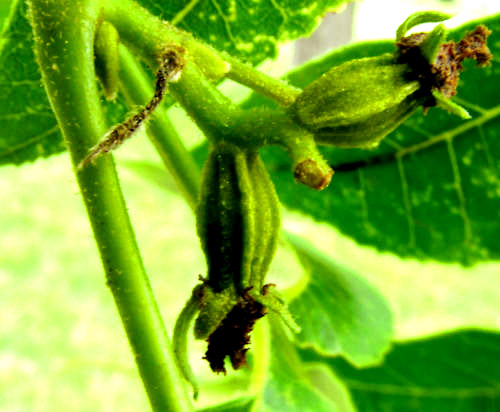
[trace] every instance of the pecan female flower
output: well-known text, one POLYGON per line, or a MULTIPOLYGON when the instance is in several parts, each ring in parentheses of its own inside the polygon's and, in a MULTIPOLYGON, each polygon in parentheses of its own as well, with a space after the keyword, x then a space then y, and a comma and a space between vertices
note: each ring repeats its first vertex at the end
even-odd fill
POLYGON ((426 110, 430 107, 438 105, 463 118, 469 118, 467 111, 450 100, 456 92, 459 72, 463 69, 462 62, 467 58, 475 59, 480 67, 490 62, 491 55, 486 45, 486 39, 490 32, 485 26, 479 26, 457 43, 445 41, 446 31, 441 24, 429 33, 419 33, 404 37, 408 30, 421 23, 442 21, 450 17, 441 13, 423 12, 412 15, 398 28, 396 36, 396 52, 374 57, 353 60, 335 67, 306 87, 290 108, 290 112, 297 122, 315 134, 315 142, 343 147, 374 147, 388 134, 403 122, 421 106, 426 110))

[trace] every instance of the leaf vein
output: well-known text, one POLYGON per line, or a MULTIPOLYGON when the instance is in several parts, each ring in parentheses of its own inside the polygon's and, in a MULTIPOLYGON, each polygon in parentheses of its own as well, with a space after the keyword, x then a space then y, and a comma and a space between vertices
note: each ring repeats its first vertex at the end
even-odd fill
POLYGON ((448 139, 452 139, 457 136, 465 133, 475 127, 478 127, 495 118, 500 116, 500 105, 488 110, 480 116, 472 120, 470 120, 458 126, 451 130, 446 131, 427 140, 404 148, 395 153, 396 156, 402 157, 408 154, 415 153, 431 146, 435 145, 448 139))
POLYGON ((217 12, 223 21, 224 22, 224 26, 228 35, 229 38, 235 47, 239 44, 238 43, 232 32, 227 16, 224 14, 220 6, 217 1, 218 0, 211 0, 211 2, 215 8, 217 12))
POLYGON ((408 228, 409 235, 408 236, 408 244, 409 248, 414 249, 416 245, 415 222, 413 217, 411 204, 409 196, 409 187, 404 168, 403 160, 401 157, 397 157, 397 163, 399 176, 400 178, 402 194, 403 199, 403 203, 406 213, 408 228))
POLYGON ((432 388, 416 386, 409 386, 403 387, 391 384, 368 383, 345 378, 343 380, 349 388, 367 392, 377 393, 387 395, 395 395, 419 398, 454 398, 459 399, 479 397, 496 397, 500 396, 500 389, 487 387, 465 388, 432 388))
POLYGON ((283 19, 281 24, 280 25, 280 32, 282 27, 286 26, 286 25, 288 22, 288 16, 283 7, 282 7, 278 4, 276 0, 271 0, 271 3, 274 8, 279 12, 283 19))
POLYGON ((200 1, 201 0, 192 0, 182 9, 171 19, 171 23, 172 25, 176 25, 185 18, 200 1))
POLYGON ((458 197, 460 214, 462 218, 464 227, 464 245, 470 245, 472 240, 472 232, 470 219, 467 211, 466 204, 466 198, 463 190, 460 173, 455 151, 453 146, 452 139, 450 138, 446 140, 449 159, 451 164, 454 181, 454 187, 456 191, 458 197))
POLYGON ((55 133, 59 130, 57 125, 50 129, 49 129, 42 133, 35 136, 30 139, 26 140, 19 144, 10 147, 6 150, 0 153, 0 159, 10 156, 14 153, 25 148, 42 140, 54 133, 55 133))

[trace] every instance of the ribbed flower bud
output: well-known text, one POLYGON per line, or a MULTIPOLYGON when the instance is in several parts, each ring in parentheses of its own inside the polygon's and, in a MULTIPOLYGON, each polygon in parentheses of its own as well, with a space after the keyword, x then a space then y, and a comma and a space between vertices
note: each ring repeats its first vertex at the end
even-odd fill
POLYGON ((396 63, 394 56, 390 54, 380 56, 354 60, 334 68, 305 88, 296 100, 292 108, 294 114, 299 122, 315 133, 315 141, 342 147, 372 146, 403 121, 418 107, 417 99, 413 96, 419 89, 419 81, 408 81, 405 77, 406 65, 396 63))

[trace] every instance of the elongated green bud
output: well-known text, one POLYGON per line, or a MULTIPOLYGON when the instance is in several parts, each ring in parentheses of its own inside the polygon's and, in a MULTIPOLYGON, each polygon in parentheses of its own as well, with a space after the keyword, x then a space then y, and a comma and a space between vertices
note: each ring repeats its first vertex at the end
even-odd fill
POLYGON ((205 166, 197 215, 197 229, 206 258, 208 269, 207 284, 216 292, 220 292, 232 285, 237 290, 241 292, 250 276, 251 264, 255 240, 255 203, 253 191, 249 176, 246 153, 237 147, 227 144, 220 144, 212 150, 205 166))
POLYGON ((249 282, 255 245, 255 202, 253 190, 249 177, 246 152, 236 146, 222 143, 213 148, 205 164, 197 213, 197 230, 207 262, 208 275, 200 292, 200 313, 195 323, 195 335, 199 340, 208 337, 219 325, 235 304, 249 282))
POLYGON ((118 50, 119 42, 119 35, 114 26, 106 21, 102 21, 97 31, 94 45, 96 74, 103 87, 104 93, 107 100, 113 100, 116 98, 119 86, 119 54, 118 50))

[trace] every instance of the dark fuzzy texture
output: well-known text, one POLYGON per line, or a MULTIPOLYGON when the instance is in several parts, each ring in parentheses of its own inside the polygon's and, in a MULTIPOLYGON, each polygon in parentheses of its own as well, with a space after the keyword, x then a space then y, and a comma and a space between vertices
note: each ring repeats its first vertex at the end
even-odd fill
POLYGON ((161 102, 166 92, 168 81, 182 70, 185 64, 183 56, 185 50, 181 47, 170 47, 165 50, 160 59, 159 69, 156 74, 156 80, 154 96, 140 111, 114 127, 106 134, 106 138, 90 149, 89 154, 79 163, 78 168, 81 169, 103 154, 111 151, 118 147, 127 139, 133 135, 145 120, 147 120, 156 108, 161 102))
POLYGON ((455 95, 459 79, 459 72, 464 70, 462 62, 469 58, 477 61, 478 66, 483 66, 490 62, 492 56, 486 44, 486 39, 491 32, 484 26, 480 25, 473 31, 468 33, 457 43, 451 41, 441 45, 435 61, 431 65, 421 53, 420 45, 425 39, 428 33, 417 33, 401 39, 396 45, 398 49, 397 56, 398 63, 407 64, 410 69, 407 75, 409 80, 418 80, 421 85, 419 96, 422 100, 424 108, 435 106, 436 102, 430 91, 437 89, 444 97, 450 98, 455 95))
POLYGON ((480 25, 474 31, 467 33, 465 37, 456 44, 453 41, 443 44, 440 48, 434 64, 432 67, 432 72, 435 77, 437 86, 439 90, 444 96, 449 98, 456 94, 456 90, 459 78, 459 72, 464 70, 462 63, 465 59, 471 59, 476 60, 478 66, 484 66, 491 60, 492 56, 486 44, 486 39, 491 32, 484 26, 480 25))
POLYGON ((261 304, 257 302, 248 294, 248 289, 242 295, 240 299, 215 331, 207 338, 208 348, 204 358, 208 361, 212 370, 217 373, 222 372, 226 374, 224 362, 225 357, 229 356, 233 369, 237 370, 246 364, 246 353, 248 348, 244 347, 250 343, 250 334, 256 321, 264 316, 266 312, 266 308, 261 304))

